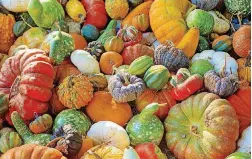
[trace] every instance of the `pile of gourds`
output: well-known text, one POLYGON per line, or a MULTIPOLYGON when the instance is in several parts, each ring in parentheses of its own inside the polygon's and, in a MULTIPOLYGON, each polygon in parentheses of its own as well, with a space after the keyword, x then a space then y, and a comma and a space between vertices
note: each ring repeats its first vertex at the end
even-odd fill
POLYGON ((250 21, 251 7, 250 0, 22 0, 0 0, 0 159, 92 159, 96 158, 109 159, 164 159, 168 158, 189 159, 231 159, 238 158, 247 159, 251 158, 251 103, 251 25, 250 21))

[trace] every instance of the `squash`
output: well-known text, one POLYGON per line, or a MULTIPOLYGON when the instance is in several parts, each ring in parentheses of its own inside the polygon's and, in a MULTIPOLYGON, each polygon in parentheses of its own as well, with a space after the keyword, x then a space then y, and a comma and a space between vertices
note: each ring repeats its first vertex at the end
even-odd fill
POLYGON ((69 33, 75 33, 80 34, 81 32, 81 24, 77 22, 76 23, 73 19, 68 16, 66 16, 64 20, 69 29, 69 33))
POLYGON ((52 91, 52 96, 49 102, 50 106, 51 106, 49 110, 51 113, 56 115, 57 114, 66 109, 68 108, 64 106, 59 100, 57 90, 58 92, 58 87, 55 88, 53 88, 52 91))
POLYGON ((245 16, 249 15, 249 14, 251 11, 251 5, 250 5, 251 3, 250 2, 252 1, 248 0, 224 0, 225 5, 228 11, 229 12, 233 14, 234 15, 240 15, 245 16))
POLYGON ((213 16, 214 20, 214 24, 213 31, 214 33, 223 34, 227 32, 230 28, 230 23, 228 19, 219 12, 217 11, 211 11, 207 12, 209 13, 213 16))
POLYGON ((68 33, 69 33, 69 27, 65 21, 63 20, 59 20, 61 21, 57 21, 52 25, 51 30, 52 31, 62 31, 68 33))
POLYGON ((23 145, 22 144, 22 140, 18 133, 16 132, 7 132, 3 134, 0 139, 0 150, 3 154, 4 153, 10 149, 16 147, 23 145))
POLYGON ((96 145, 104 144, 109 146, 113 146, 123 151, 124 149, 130 145, 130 142, 129 137, 124 128, 120 126, 113 122, 109 121, 99 121, 91 126, 90 130, 87 132, 87 136, 91 138, 94 142, 95 146, 96 145), (103 131, 100 131, 101 130, 103 131))
POLYGON ((167 116, 170 109, 170 108, 176 104, 176 100, 172 98, 171 94, 171 90, 163 89, 157 92, 157 91, 149 89, 147 89, 135 100, 135 104, 138 111, 140 112, 148 105, 152 103, 166 103, 164 106, 160 107, 159 108, 154 114, 162 120, 164 120, 167 116))
POLYGON ((138 43, 142 40, 142 33, 139 31, 133 26, 124 26, 124 27, 120 29, 117 33, 117 36, 121 38, 122 39, 124 43, 124 47, 131 46, 129 45, 134 45, 138 43))
POLYGON ((112 97, 109 92, 101 91, 97 91, 99 92, 94 93, 94 96, 86 108, 87 115, 94 121, 96 122, 103 121, 111 121, 121 126, 127 125, 126 124, 132 116, 132 114, 130 106, 128 103, 119 103, 115 101, 112 97))
POLYGON ((134 149, 134 147, 133 149, 130 145, 127 149, 126 147, 123 154, 123 158, 121 159, 130 159, 128 158, 133 159, 140 159, 137 153, 134 149))
POLYGON ((44 28, 51 28, 51 27, 54 23, 55 22, 64 19, 65 15, 65 13, 63 7, 56 1, 58 0, 49 0, 45 1, 39 0, 30 0, 27 7, 28 11, 28 12, 34 21, 37 26, 44 28))
POLYGON ((106 52, 101 55, 100 62, 100 67, 102 72, 106 74, 111 75, 113 73, 113 69, 114 67, 118 67, 122 65, 123 61, 123 60, 122 56, 118 53, 117 52, 109 51, 110 52, 106 52))
POLYGON ((150 23, 149 20, 149 16, 146 14, 141 14, 136 16, 134 17, 133 17, 132 21, 132 25, 136 27, 137 30, 138 28, 138 30, 143 32, 147 30, 148 29, 150 24, 148 23, 150 23))
POLYGON ((241 88, 234 94, 227 98, 227 99, 231 105, 236 111, 238 118, 238 119, 240 123, 240 133, 250 125, 251 125, 251 115, 249 111, 251 111, 251 106, 250 102, 251 98, 251 94, 250 87, 246 87, 248 88, 241 88))
POLYGON ((168 148, 171 150, 178 159, 200 158, 217 159, 223 159, 231 153, 236 149, 236 141, 239 135, 239 122, 236 116, 235 110, 231 107, 228 101, 224 99, 220 99, 217 95, 210 93, 204 92, 192 96, 171 108, 167 117, 164 123, 166 132, 166 140, 168 148))
POLYGON ((108 85, 108 82, 105 76, 103 75, 105 74, 100 73, 98 74, 87 74, 87 76, 89 80, 92 84, 94 89, 94 91, 101 91, 105 89, 108 85))
POLYGON ((251 154, 249 153, 248 153, 237 152, 233 153, 226 157, 226 159, 250 159, 251 158, 251 154))
POLYGON ((59 88, 57 92, 58 94, 59 100, 65 107, 79 109, 82 107, 86 106, 91 100, 93 96, 93 86, 90 82, 88 78, 84 75, 73 75, 66 77, 59 86, 58 88, 59 88))
POLYGON ((46 132, 48 130, 52 127, 53 121, 52 117, 48 114, 45 114, 41 116, 37 116, 36 114, 36 119, 29 124, 29 127, 32 132, 36 134, 43 133, 41 132, 46 132))
POLYGON ((8 10, 14 12, 25 12, 27 11, 27 7, 29 2, 29 0, 20 1, 14 0, 3 0, 2 2, 1 0, 1 5, 8 10))
POLYGON ((167 157, 160 149, 156 144, 149 142, 145 142, 147 143, 144 143, 136 145, 135 149, 140 158, 141 159, 153 158, 162 159, 166 159, 167 157))
POLYGON ((104 45, 105 50, 107 51, 111 51, 119 53, 124 49, 124 44, 122 39, 116 36, 114 36, 106 40, 105 44, 104 45))
POLYGON ((9 107, 8 108, 9 104, 9 98, 4 92, 0 92, 0 116, 2 116, 7 112, 9 107))
POLYGON ((90 24, 86 24, 88 25, 84 25, 81 30, 81 33, 84 38, 88 41, 90 41, 88 42, 94 41, 98 39, 100 34, 99 33, 98 29, 94 26, 90 24))
POLYGON ((91 139, 88 137, 86 137, 82 136, 82 145, 81 149, 77 155, 72 157, 72 159, 80 159, 87 151, 93 147, 94 147, 94 143, 93 143, 92 139, 91 139))
POLYGON ((222 51, 227 52, 232 50, 232 38, 227 35, 223 35, 221 36, 220 36, 214 40, 212 44, 212 48, 216 51, 222 51))
POLYGON ((85 48, 83 49, 86 51, 90 53, 96 60, 100 61, 100 57, 105 51, 105 49, 101 42, 97 41, 93 41, 87 44, 89 45, 85 48))
POLYGON ((75 46, 74 50, 85 49, 83 48, 87 47, 87 42, 84 37, 79 34, 75 33, 70 33, 70 34, 72 37, 74 41, 74 46, 75 46))
POLYGON ((219 0, 210 0, 212 1, 206 0, 192 0, 193 5, 194 4, 199 8, 203 10, 211 10, 215 8, 219 2, 219 0))
POLYGON ((111 18, 114 19, 118 20, 119 19, 123 19, 128 13, 129 9, 129 5, 127 1, 128 0, 105 0, 105 7, 106 11, 111 18))
POLYGON ((8 132, 14 132, 16 131, 12 128, 8 127, 2 127, 0 130, 0 137, 4 134, 8 132))
POLYGON ((105 44, 106 40, 113 36, 116 36, 116 31, 117 21, 115 20, 111 20, 104 31, 103 32, 97 40, 99 42, 103 45, 105 44))
POLYGON ((154 63, 152 58, 146 55, 142 56, 134 60, 130 65, 128 69, 128 72, 133 75, 141 75, 145 73, 153 64, 154 66, 154 63))
POLYGON ((238 141, 237 145, 238 147, 237 151, 240 152, 252 153, 251 152, 251 141, 250 143, 251 139, 251 126, 250 126, 245 129, 243 131, 241 135, 241 137, 238 141))
POLYGON ((236 60, 238 65, 238 74, 239 78, 241 81, 244 80, 250 83, 251 81, 251 59, 250 55, 245 58, 240 58, 236 60))
POLYGON ((54 83, 58 86, 67 76, 74 75, 82 74, 81 73, 74 65, 70 64, 60 64, 62 65, 58 65, 54 67, 55 76, 54 81, 54 83))
POLYGON ((76 0, 69 0, 66 4, 66 11, 69 16, 75 21, 80 23, 83 22, 86 17, 86 11, 84 7, 80 1, 76 0))
POLYGON ((205 50, 209 50, 210 49, 209 44, 206 38, 202 36, 199 36, 199 42, 197 48, 197 52, 201 52, 205 50))
POLYGON ((98 61, 93 58, 87 51, 81 50, 75 50, 75 51, 71 53, 71 62, 78 68, 81 73, 85 73, 90 74, 100 73, 100 69, 98 61))
POLYGON ((249 25, 245 25, 241 27, 240 26, 239 30, 238 30, 234 33, 233 38, 232 44, 235 52, 238 56, 242 57, 246 57, 248 56, 250 51, 251 51, 251 26, 249 25))
POLYGON ((203 77, 206 72, 210 70, 214 70, 214 68, 210 62, 204 59, 201 59, 193 62, 192 63, 189 69, 192 75, 194 74, 198 74, 202 76, 203 77))

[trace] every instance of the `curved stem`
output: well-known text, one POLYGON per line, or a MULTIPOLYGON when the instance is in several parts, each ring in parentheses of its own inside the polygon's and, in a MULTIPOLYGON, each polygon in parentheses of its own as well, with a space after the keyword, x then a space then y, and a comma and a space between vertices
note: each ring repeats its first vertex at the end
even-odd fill
POLYGON ((20 15, 21 19, 23 20, 25 24, 31 28, 33 27, 28 23, 26 21, 23 17, 24 16, 20 15))

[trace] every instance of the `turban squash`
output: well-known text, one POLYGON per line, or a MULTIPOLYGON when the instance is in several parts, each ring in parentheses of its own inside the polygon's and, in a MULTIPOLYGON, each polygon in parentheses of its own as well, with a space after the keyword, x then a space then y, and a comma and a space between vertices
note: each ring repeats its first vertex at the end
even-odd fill
POLYGON ((45 113, 48 108, 48 102, 52 95, 51 90, 53 86, 54 72, 49 56, 48 58, 43 51, 38 49, 24 49, 14 54, 16 55, 7 59, 3 65, 0 72, 0 90, 4 90, 5 92, 9 92, 9 100, 10 98, 9 107, 9 112, 6 117, 10 124, 10 115, 13 111, 17 111, 21 116, 25 120, 30 120, 34 119, 34 113, 41 114, 45 113))

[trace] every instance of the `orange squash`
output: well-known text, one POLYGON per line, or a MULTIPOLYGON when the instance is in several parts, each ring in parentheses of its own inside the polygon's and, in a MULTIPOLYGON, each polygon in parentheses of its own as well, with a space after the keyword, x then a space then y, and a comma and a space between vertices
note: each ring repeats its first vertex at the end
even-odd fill
POLYGON ((245 26, 240 27, 238 31, 235 32, 233 36, 233 40, 232 42, 235 53, 241 57, 247 57, 249 55, 249 51, 251 51, 251 26, 247 25, 243 25, 245 26))
POLYGON ((75 46, 75 50, 82 49, 84 49, 87 45, 87 43, 84 37, 79 34, 75 33, 70 33, 70 34, 74 40, 75 46))
POLYGON ((115 101, 112 97, 109 92, 101 91, 99 91, 95 93, 94 96, 91 101, 86 108, 87 113, 90 118, 94 121, 96 122, 101 121, 111 121, 123 126, 127 123, 132 116, 132 114, 130 106, 128 103, 119 103, 115 101))
POLYGON ((110 51, 108 52, 103 53, 100 59, 100 68, 103 73, 110 75, 113 73, 113 69, 114 67, 118 67, 122 65, 123 61, 123 59, 121 55, 119 53, 110 51))

